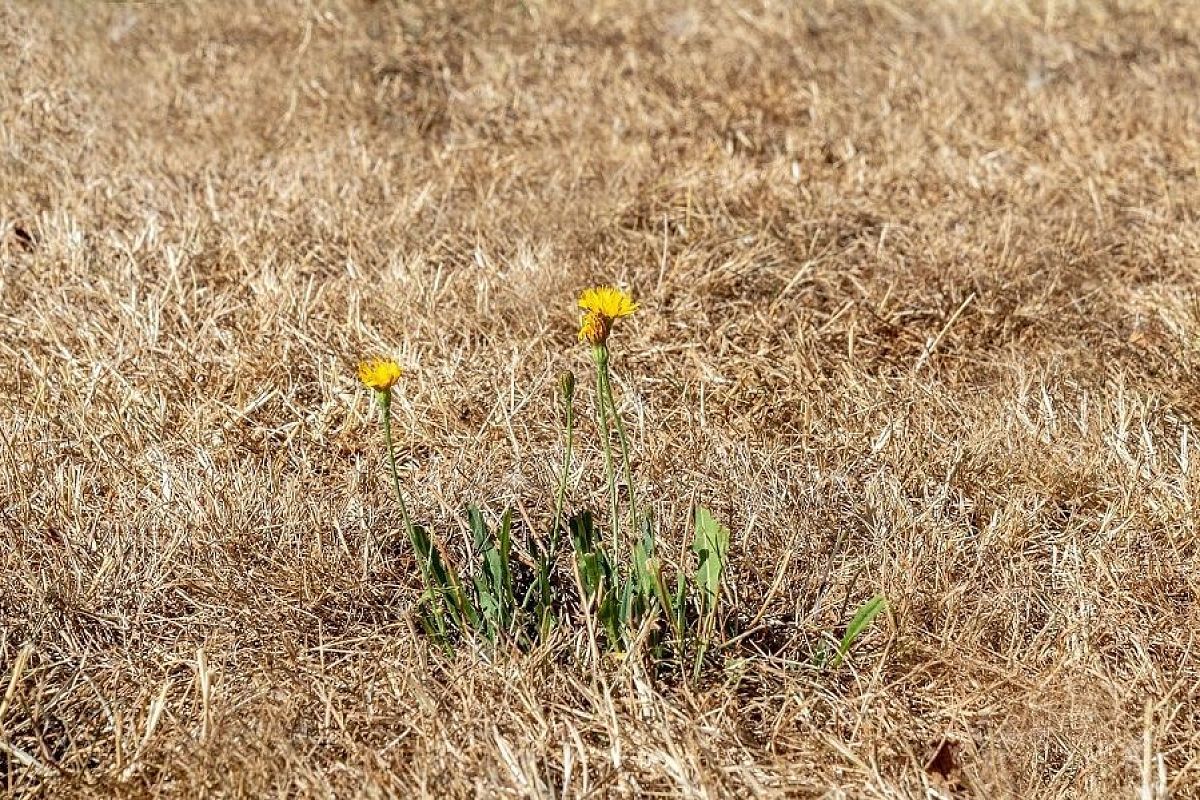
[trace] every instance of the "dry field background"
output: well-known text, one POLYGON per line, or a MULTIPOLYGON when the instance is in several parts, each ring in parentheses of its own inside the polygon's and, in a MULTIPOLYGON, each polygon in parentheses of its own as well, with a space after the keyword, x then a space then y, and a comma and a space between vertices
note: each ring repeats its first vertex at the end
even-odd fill
MULTIPOLYGON (((0 787, 17 796, 351 797, 581 796, 1200 797, 1200 671, 1196 653, 1200 250, 1200 7, 1193 3, 1048 1, 728 3, 17 2, 0 2, 0 787), (707 503, 734 529, 731 629, 757 628, 696 686, 649 678, 637 663, 580 664, 578 634, 530 655, 444 657, 413 632, 414 569, 386 481, 379 432, 352 366, 361 355, 395 355, 410 368, 395 406, 414 511, 462 553, 461 506, 514 504, 523 524, 545 529, 561 448, 552 387, 559 369, 579 371, 584 417, 592 397, 586 353, 574 342, 576 291, 609 280, 631 288, 644 309, 616 333, 615 367, 640 475, 672 547, 683 546, 691 504, 707 503), (810 646, 877 590, 892 608, 835 675, 805 668, 810 646)), ((585 426, 574 504, 603 508, 594 431, 585 426)))

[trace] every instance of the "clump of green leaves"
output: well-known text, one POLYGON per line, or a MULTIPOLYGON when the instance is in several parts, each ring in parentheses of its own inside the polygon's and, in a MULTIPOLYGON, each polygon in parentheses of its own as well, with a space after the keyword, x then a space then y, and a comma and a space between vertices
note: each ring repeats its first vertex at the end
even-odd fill
POLYGON ((606 637, 605 645, 612 651, 627 652, 643 641, 659 660, 671 655, 681 659, 688 652, 695 654, 698 669, 714 629, 728 550, 729 531, 714 520, 708 509, 699 508, 696 512, 697 525, 692 549, 697 555, 697 566, 692 580, 688 580, 683 570, 677 570, 673 587, 667 579, 653 528, 647 523, 629 551, 627 569, 623 569, 605 548, 589 511, 572 518, 571 539, 574 552, 576 573, 586 602, 586 608, 606 637))
POLYGON ((722 582, 726 573, 730 533, 707 509, 698 507, 691 551, 695 565, 690 577, 680 568, 669 582, 653 528, 646 523, 638 540, 623 554, 612 553, 590 510, 583 510, 562 522, 570 544, 569 570, 575 585, 563 580, 562 566, 552 562, 533 540, 527 543, 533 562, 532 576, 520 581, 515 576, 511 512, 505 512, 497 526, 490 528, 481 510, 471 507, 466 516, 472 535, 473 569, 461 578, 447 563, 423 526, 414 526, 415 551, 425 589, 417 606, 426 632, 446 648, 462 637, 524 647, 536 646, 560 625, 569 624, 574 613, 585 614, 594 623, 600 651, 626 653, 641 646, 657 661, 690 659, 697 675, 716 632, 722 582))
MULTIPOLYGON (((545 538, 527 537, 522 553, 516 552, 511 511, 506 511, 493 527, 480 508, 467 509, 471 565, 462 575, 452 568, 426 528, 405 518, 424 589, 417 608, 425 632, 447 649, 463 639, 524 647, 537 646, 555 630, 582 620, 597 635, 596 649, 623 654, 639 648, 660 662, 690 663, 697 676, 717 632, 722 588, 728 565, 730 533, 707 509, 697 507, 688 564, 673 567, 662 554, 652 516, 638 514, 631 496, 628 516, 614 503, 610 515, 611 535, 604 535, 588 508, 566 517, 565 504, 574 437, 574 377, 566 374, 560 381, 560 398, 566 423, 565 458, 551 529, 545 538), (559 544, 569 543, 569 557, 564 565, 559 544)), ((606 376, 598 393, 603 431, 618 415, 606 376)), ((627 440, 621 427, 619 437, 626 480, 632 482, 627 440)), ((616 499, 614 459, 608 459, 609 496, 616 499)))

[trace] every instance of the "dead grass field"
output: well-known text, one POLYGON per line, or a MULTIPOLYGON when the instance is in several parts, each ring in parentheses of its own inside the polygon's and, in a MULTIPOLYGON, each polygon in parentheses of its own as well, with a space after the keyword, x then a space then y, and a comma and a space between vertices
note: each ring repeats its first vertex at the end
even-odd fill
MULTIPOLYGON (((1196 651, 1200 477, 1200 227, 1200 4, 1076 0, 567 3, 217 2, 139 4, 0 1, 0 790, 22 797, 747 796, 1058 798, 1200 797, 1200 664, 1196 651), (395 406, 414 511, 461 553, 463 504, 514 505, 523 524, 545 528, 561 455, 553 376, 572 366, 590 403, 587 354, 574 341, 578 289, 610 280, 631 288, 644 309, 617 332, 615 365, 639 474, 671 546, 682 547, 692 504, 709 504, 734 530, 731 627, 763 623, 696 685, 652 679, 638 663, 586 664, 574 631, 534 654, 444 656, 414 632, 409 612, 418 590, 367 397, 352 373, 360 355, 393 354, 410 368, 395 406), (833 676, 805 667, 810 646, 877 590, 892 609, 833 676)), ((585 427, 574 505, 605 508, 594 435, 585 427)))

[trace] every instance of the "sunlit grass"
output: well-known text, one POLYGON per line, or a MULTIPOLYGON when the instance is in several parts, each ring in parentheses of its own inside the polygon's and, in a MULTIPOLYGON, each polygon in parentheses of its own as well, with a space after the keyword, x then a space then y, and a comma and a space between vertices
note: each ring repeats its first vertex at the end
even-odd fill
POLYGON ((1200 72, 1200 4, 1170 0, 608 4, 328 2, 83 3, 0 3, 0 309, 0 792, 21 796, 424 797, 1188 797, 1200 769, 1197 664, 1186 632, 1196 609, 1199 369, 1194 80, 1200 72), (628 316, 578 305, 584 290, 608 287, 639 307, 628 316), (352 361, 379 354, 404 369, 364 390, 352 361), (388 431, 375 397, 389 388, 388 431), (603 379, 592 347, 608 346, 603 379))

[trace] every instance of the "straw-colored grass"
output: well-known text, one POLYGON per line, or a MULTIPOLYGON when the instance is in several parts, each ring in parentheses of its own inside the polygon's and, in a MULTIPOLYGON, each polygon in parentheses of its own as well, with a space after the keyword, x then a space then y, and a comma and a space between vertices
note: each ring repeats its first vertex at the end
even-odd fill
POLYGON ((116 3, 0 0, 0 794, 53 797, 774 796, 885 797, 1195 797, 1200 779, 1200 668, 1196 648, 1200 275, 1200 5, 1186 0, 1009 0, 518 3, 270 2, 116 3), (643 503, 656 508, 669 562, 684 556, 693 506, 704 503, 734 532, 726 596, 737 645, 697 683, 652 679, 637 658, 589 666, 582 631, 559 631, 549 648, 495 658, 432 647, 410 613, 420 586, 390 486, 370 397, 353 374, 360 356, 394 356, 408 369, 393 406, 410 508, 460 557, 467 539, 461 507, 514 505, 521 530, 546 530, 562 458, 555 375, 568 366, 580 374, 580 426, 571 507, 606 508, 587 351, 576 343, 578 290, 611 281, 630 289, 642 308, 615 331, 614 369, 643 503), (808 668, 809 649, 879 591, 891 605, 836 672, 808 668))

